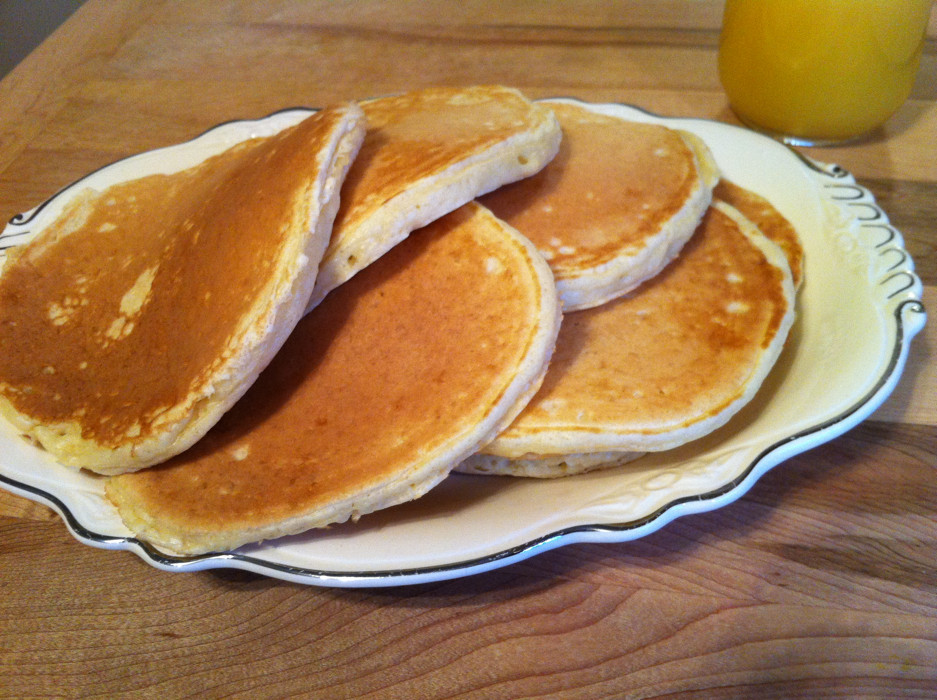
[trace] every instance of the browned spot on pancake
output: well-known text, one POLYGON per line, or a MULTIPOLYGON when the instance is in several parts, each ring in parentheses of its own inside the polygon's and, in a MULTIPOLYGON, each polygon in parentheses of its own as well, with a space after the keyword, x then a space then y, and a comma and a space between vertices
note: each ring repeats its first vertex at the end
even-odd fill
POLYGON ((566 314, 549 371, 538 394, 502 436, 507 438, 551 430, 653 432, 675 429, 719 413, 740 395, 764 346, 775 336, 787 308, 780 273, 745 237, 731 217, 711 208, 678 259, 636 292, 596 308, 566 314))
POLYGON ((219 365, 229 359, 240 337, 244 313, 264 295, 276 271, 277 259, 291 227, 309 224, 291 219, 318 169, 308 161, 339 116, 326 110, 273 137, 245 142, 188 170, 170 175, 154 175, 80 195, 34 245, 24 248, 8 263, 0 283, 0 389, 17 410, 44 424, 75 421, 84 437, 112 447, 152 434, 161 414, 201 387, 219 365))
POLYGON ((414 234, 332 293, 300 323, 275 359, 240 402, 194 447, 163 465, 112 479, 113 493, 124 503, 132 499, 153 518, 172 529, 214 531, 275 522, 376 487, 399 474, 418 468, 428 456, 471 433, 498 401, 528 350, 540 321, 532 311, 541 305, 539 288, 531 286, 528 255, 512 238, 479 234, 480 222, 463 208, 414 234))
POLYGON ((803 249, 796 231, 791 223, 766 199, 755 193, 724 179, 718 183, 713 193, 714 198, 724 201, 734 207, 757 226, 767 237, 781 247, 790 266, 795 287, 799 286, 802 279, 803 257, 803 249))
POLYGON ((479 200, 491 210, 527 236, 543 252, 558 275, 597 266, 629 250, 636 251, 684 206, 699 181, 693 153, 677 132, 658 125, 631 122, 595 113, 574 105, 549 103, 563 128, 563 138, 558 155, 536 175, 498 189, 479 200))

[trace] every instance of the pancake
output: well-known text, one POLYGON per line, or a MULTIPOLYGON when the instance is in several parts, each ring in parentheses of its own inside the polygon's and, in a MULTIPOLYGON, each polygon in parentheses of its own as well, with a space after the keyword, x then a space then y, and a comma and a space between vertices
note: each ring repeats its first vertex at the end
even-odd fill
POLYGON ((667 450, 706 435, 722 425, 754 396, 780 353, 793 320, 794 292, 790 271, 782 251, 732 207, 716 201, 677 260, 635 292, 599 307, 565 315, 552 363, 540 391, 507 430, 458 468, 461 472, 545 476, 560 476, 617 464, 645 452, 667 450))
POLYGON ((799 289, 803 278, 803 248, 795 228, 766 198, 723 178, 713 191, 714 197, 731 205, 756 225, 763 234, 780 246, 788 261, 792 274, 795 289, 799 289))
POLYGON ((0 411, 23 434, 38 442, 61 463, 114 475, 156 464, 189 447, 242 395, 286 339, 305 309, 337 209, 340 184, 364 136, 361 109, 350 104, 323 110, 275 135, 246 141, 191 168, 170 175, 157 174, 111 186, 103 191, 83 190, 33 242, 11 251, 0 278, 0 411))
POLYGON ((224 549, 336 523, 421 496, 450 472, 451 468, 504 428, 539 388, 560 324, 558 301, 549 268, 528 241, 473 202, 418 231, 339 288, 300 322, 278 355, 242 400, 191 450, 158 467, 109 479, 105 491, 135 535, 169 551, 188 554, 224 549))
POLYGON ((460 88, 432 88, 361 102, 369 124, 365 141, 342 189, 342 201, 329 247, 324 257, 309 308, 315 307, 329 291, 350 278, 418 228, 482 194, 537 172, 555 155, 562 133, 550 108, 532 103, 516 90, 497 86, 475 86, 460 88))
POLYGON ((557 156, 538 174, 493 192, 480 200, 496 214, 530 238, 551 264, 565 311, 594 307, 630 291, 665 268, 693 233, 711 200, 711 191, 718 179, 717 168, 705 144, 695 136, 660 125, 634 122, 602 114, 578 104, 555 101, 542 101, 553 110, 562 125, 563 139, 557 156))

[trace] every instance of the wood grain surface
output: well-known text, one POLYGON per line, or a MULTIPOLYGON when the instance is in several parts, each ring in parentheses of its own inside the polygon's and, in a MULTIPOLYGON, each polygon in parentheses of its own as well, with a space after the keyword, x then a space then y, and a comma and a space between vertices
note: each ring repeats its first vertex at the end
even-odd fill
MULTIPOLYGON (((933 317, 912 346, 905 374, 891 398, 869 419, 844 436, 775 467, 736 503, 711 513, 680 518, 657 533, 631 543, 570 545, 491 573, 435 584, 372 590, 312 588, 230 570, 178 575, 155 570, 130 553, 103 551, 78 544, 51 510, 0 490, 0 697, 641 698, 937 698, 937 282, 937 23, 932 15, 922 68, 911 98, 881 132, 862 144, 804 152, 847 168, 870 190, 904 236, 925 287, 924 302, 933 317)), ((184 140, 223 120, 258 117, 287 106, 312 106, 438 84, 504 83, 535 97, 562 95, 635 104, 658 113, 735 121, 717 79, 716 56, 723 3, 714 0, 544 1, 405 1, 91 0, 0 83, 0 217, 34 206, 77 177, 123 156, 184 140)))

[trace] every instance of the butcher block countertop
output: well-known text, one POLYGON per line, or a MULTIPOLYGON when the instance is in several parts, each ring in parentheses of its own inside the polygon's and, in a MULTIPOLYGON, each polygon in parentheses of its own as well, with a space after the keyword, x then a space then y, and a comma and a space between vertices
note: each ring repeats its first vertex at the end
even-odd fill
MULTIPOLYGON (((937 23, 932 15, 920 74, 910 99, 880 133, 854 146, 798 150, 823 163, 837 163, 868 189, 902 235, 923 286, 923 306, 932 316, 911 343, 902 377, 883 405, 844 435, 779 463, 739 498, 716 509, 685 515, 632 542, 575 542, 492 570, 405 585, 351 586, 309 585, 232 568, 180 573, 159 570, 131 552, 102 550, 78 542, 48 506, 0 489, 0 697, 645 698, 881 698, 937 696, 937 322, 937 23)), ((668 117, 695 117, 735 124, 715 68, 723 3, 713 0, 533 1, 494 3, 483 0, 350 2, 287 0, 90 0, 0 82, 0 214, 6 222, 88 172, 131 154, 187 140, 220 122, 437 85, 505 84, 532 97, 569 96, 588 101, 626 103, 668 117)))

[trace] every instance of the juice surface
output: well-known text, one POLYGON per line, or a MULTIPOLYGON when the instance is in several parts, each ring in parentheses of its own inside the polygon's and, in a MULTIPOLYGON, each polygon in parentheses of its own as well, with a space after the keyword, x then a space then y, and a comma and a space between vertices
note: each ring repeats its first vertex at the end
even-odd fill
POLYGON ((727 0, 720 43, 719 74, 733 109, 744 122, 771 132, 816 141, 839 141, 859 136, 879 126, 909 97, 919 63, 932 0, 727 0))

